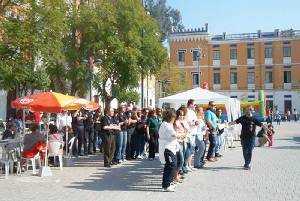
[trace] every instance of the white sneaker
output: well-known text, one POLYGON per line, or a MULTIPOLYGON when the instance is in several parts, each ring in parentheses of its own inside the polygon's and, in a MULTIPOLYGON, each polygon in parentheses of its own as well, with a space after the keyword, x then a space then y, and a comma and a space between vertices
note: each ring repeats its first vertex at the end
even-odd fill
POLYGON ((127 162, 127 160, 125 159, 123 159, 123 162, 127 162))
POLYGON ((140 155, 136 157, 138 158, 136 159, 142 159, 144 158, 140 155))
POLYGON ((118 160, 118 163, 122 163, 123 161, 122 160, 118 160))
POLYGON ((175 192, 175 189, 171 186, 170 186, 166 188, 163 188, 163 191, 166 192, 175 192))
POLYGON ((186 169, 188 172, 192 172, 192 169, 188 166, 187 165, 186 169))

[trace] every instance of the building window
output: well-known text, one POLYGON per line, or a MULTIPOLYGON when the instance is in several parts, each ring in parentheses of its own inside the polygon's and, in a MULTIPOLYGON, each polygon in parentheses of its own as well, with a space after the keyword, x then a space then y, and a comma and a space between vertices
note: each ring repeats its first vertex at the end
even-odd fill
POLYGON ((248 84, 255 84, 255 72, 248 72, 248 84))
POLYGON ((237 49, 230 49, 230 59, 232 60, 236 60, 237 58, 237 49))
POLYGON ((283 57, 291 57, 291 47, 283 47, 283 57))
POLYGON ((272 72, 266 72, 265 75, 265 83, 273 83, 272 79, 273 75, 272 77, 272 72))
POLYGON ((197 49, 193 49, 192 52, 192 56, 193 62, 195 62, 199 61, 200 57, 200 51, 197 49))
POLYGON ((284 83, 291 83, 291 71, 284 71, 284 83))
POLYGON ((197 85, 198 87, 199 85, 199 73, 194 73, 192 74, 193 86, 197 85))
POLYGON ((185 62, 185 52, 187 51, 183 50, 179 50, 177 51, 178 57, 178 62, 183 63, 185 62))
POLYGON ((220 50, 214 50, 213 53, 213 60, 220 60, 220 50))
POLYGON ((253 48, 247 48, 247 58, 250 59, 254 59, 255 57, 255 49, 253 48))
POLYGON ((231 72, 230 75, 230 84, 237 84, 237 72, 231 72))
POLYGON ((272 58, 273 57, 272 52, 272 48, 270 47, 266 48, 265 49, 265 58, 272 58))
POLYGON ((272 108, 273 110, 273 100, 266 100, 266 108, 272 108))
POLYGON ((214 73, 214 84, 220 84, 220 73, 214 73))

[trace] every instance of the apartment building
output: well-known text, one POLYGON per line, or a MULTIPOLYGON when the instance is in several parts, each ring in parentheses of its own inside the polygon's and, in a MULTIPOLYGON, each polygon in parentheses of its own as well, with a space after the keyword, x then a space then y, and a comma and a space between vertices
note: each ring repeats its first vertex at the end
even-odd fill
POLYGON ((266 32, 258 31, 254 33, 231 34, 211 35, 208 31, 208 23, 203 28, 182 30, 178 32, 172 32, 169 36, 170 56, 170 60, 174 67, 180 70, 182 75, 188 79, 192 79, 192 87, 203 86, 204 83, 208 85, 209 89, 244 101, 253 101, 258 99, 258 91, 264 88, 268 107, 278 108, 280 112, 296 109, 300 111, 300 30, 277 30, 270 32, 266 32))

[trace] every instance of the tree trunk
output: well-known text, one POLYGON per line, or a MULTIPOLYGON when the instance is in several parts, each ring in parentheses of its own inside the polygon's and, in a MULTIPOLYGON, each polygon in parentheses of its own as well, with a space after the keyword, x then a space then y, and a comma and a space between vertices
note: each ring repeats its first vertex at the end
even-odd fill
POLYGON ((7 109, 6 107, 7 111, 7 117, 11 116, 9 115, 11 114, 15 115, 16 111, 15 109, 11 108, 11 102, 17 98, 17 96, 16 89, 12 90, 7 91, 7 109))

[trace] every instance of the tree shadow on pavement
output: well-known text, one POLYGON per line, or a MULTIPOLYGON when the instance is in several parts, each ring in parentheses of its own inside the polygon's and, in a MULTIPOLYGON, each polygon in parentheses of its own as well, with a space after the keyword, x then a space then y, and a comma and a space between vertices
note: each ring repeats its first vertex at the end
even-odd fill
POLYGON ((151 161, 145 160, 140 161, 131 161, 118 165, 114 166, 111 168, 104 168, 103 165, 97 170, 100 171, 89 176, 86 180, 78 182, 74 182, 70 185, 64 187, 92 191, 152 191, 156 192, 161 191, 162 173, 163 169, 158 160, 151 161))

